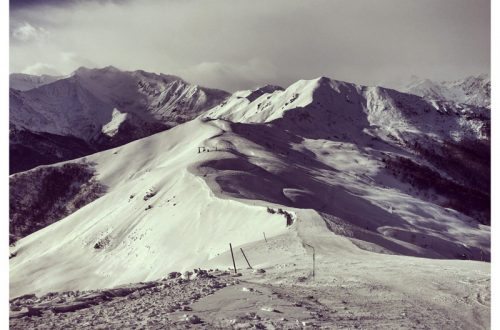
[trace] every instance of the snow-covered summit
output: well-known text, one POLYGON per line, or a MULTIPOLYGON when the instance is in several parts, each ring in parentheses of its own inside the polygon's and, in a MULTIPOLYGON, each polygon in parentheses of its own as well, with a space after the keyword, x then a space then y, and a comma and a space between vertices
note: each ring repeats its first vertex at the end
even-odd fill
POLYGON ((355 141, 368 131, 375 135, 382 132, 396 136, 407 133, 418 133, 429 134, 439 138, 458 140, 465 138, 473 138, 488 139, 488 127, 489 111, 479 107, 446 101, 433 101, 414 95, 380 87, 368 87, 331 79, 325 76, 310 80, 299 80, 284 90, 279 89, 264 91, 249 99, 245 93, 239 92, 235 93, 224 102, 202 115, 211 118, 221 118, 236 122, 253 123, 274 123, 291 129, 307 131, 309 135, 326 136, 350 136, 355 141))
POLYGON ((403 90, 412 94, 418 95, 430 100, 449 101, 483 107, 490 108, 491 106, 491 80, 489 74, 483 74, 476 76, 471 76, 460 80, 436 82, 429 79, 421 79, 417 77, 412 77, 412 80, 403 90))

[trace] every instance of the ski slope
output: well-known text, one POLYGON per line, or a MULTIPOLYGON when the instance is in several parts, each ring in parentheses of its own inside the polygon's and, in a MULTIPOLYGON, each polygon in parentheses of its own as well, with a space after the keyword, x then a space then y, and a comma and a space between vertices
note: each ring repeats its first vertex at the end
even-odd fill
MULTIPOLYGON (((270 248, 264 253, 270 257, 257 263, 267 267, 304 260, 297 269, 308 269, 310 252, 303 248, 303 242, 315 246, 322 260, 342 260, 345 265, 371 263, 382 265, 387 262, 439 265, 438 261, 408 257, 455 258, 462 252, 476 259, 489 253, 490 229, 459 213, 420 199, 404 190, 401 183, 384 173, 377 153, 348 143, 304 138, 268 124, 248 124, 198 118, 167 131, 74 161, 94 164, 99 182, 108 188, 105 195, 63 219, 18 241, 10 251, 16 255, 10 261, 10 295, 14 297, 25 293, 110 287, 115 285, 161 278, 171 271, 182 271, 205 265, 228 266, 227 252, 229 242, 233 247, 262 245, 264 232, 268 239, 275 237, 281 242, 276 248, 270 248), (281 207, 294 221, 288 227, 286 217, 278 212, 281 207)), ((465 273, 479 269, 483 275, 489 272, 487 263, 457 262, 457 266, 465 273)))

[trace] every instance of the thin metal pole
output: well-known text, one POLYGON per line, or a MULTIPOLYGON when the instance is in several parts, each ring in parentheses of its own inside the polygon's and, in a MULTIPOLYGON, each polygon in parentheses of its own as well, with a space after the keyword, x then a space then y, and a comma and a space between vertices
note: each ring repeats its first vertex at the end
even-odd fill
POLYGON ((265 235, 265 232, 263 232, 263 235, 266 243, 267 243, 267 239, 265 235))
POLYGON ((240 248, 241 251, 250 269, 253 269, 248 260, 242 248, 240 248))
POLYGON ((229 243, 230 247, 231 254, 234 268, 235 275, 237 273, 237 269, 236 268, 234 256, 231 243, 229 243))
POLYGON ((315 250, 313 246, 313 279, 315 279, 315 250))
POLYGON ((313 250, 313 269, 312 274, 314 280, 315 277, 315 248, 312 246, 306 243, 302 243, 305 245, 309 247, 313 250))

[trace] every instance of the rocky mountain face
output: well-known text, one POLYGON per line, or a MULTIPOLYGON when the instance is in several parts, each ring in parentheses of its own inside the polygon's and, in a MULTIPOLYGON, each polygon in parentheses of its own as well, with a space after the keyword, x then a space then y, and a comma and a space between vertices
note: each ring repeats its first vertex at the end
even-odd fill
POLYGON ((68 77, 27 90, 10 89, 10 151, 13 156, 10 163, 11 174, 41 165, 69 159, 95 151, 114 147, 170 128, 191 119, 224 100, 229 95, 224 91, 209 89, 189 84, 178 77, 149 73, 142 71, 124 72, 112 67, 108 67, 101 69, 92 69, 80 68, 68 77), (34 135, 43 137, 36 147, 32 145, 34 135), (67 141, 67 145, 78 145, 77 149, 62 147, 67 141))
POLYGON ((491 80, 489 75, 483 74, 484 75, 472 76, 460 80, 437 82, 426 79, 420 79, 416 77, 408 84, 404 90, 409 93, 421 96, 429 100, 444 101, 449 101, 457 103, 463 103, 481 107, 491 108, 491 80))

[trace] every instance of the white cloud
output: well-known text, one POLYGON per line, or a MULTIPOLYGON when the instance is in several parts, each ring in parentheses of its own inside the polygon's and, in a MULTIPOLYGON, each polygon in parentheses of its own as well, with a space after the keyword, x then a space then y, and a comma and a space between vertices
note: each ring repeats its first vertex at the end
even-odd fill
POLYGON ((34 75, 44 75, 42 74, 57 76, 61 75, 61 72, 60 72, 52 65, 45 63, 36 63, 31 65, 30 65, 23 69, 22 73, 34 75))
POLYGON ((48 36, 49 32, 45 29, 41 27, 36 27, 27 22, 23 23, 12 30, 12 37, 17 40, 24 42, 34 40, 41 40, 47 36, 48 36))
POLYGON ((90 68, 99 67, 95 63, 87 59, 80 56, 73 52, 62 52, 59 54, 54 56, 53 60, 49 62, 36 62, 25 67, 20 71, 23 73, 35 75, 41 75, 43 74, 60 76, 61 75, 67 74, 73 71, 77 68, 83 66, 90 68))
POLYGON ((12 37, 10 47, 10 71, 17 72, 35 63, 50 64, 63 74, 68 74, 79 66, 102 67, 109 65, 128 70, 142 69, 149 71, 178 75, 193 83, 230 90, 268 84, 286 86, 299 79, 308 79, 321 76, 371 85, 384 81, 395 81, 415 73, 428 78, 440 80, 457 79, 465 76, 489 71, 490 51, 489 0, 421 0, 417 1, 381 0, 374 2, 358 0, 319 0, 315 1, 289 0, 258 1, 228 0, 199 1, 161 0, 142 0, 138 1, 76 1, 70 6, 63 5, 27 7, 11 12, 12 37))
POLYGON ((275 66, 271 62, 258 58, 254 58, 246 62, 238 63, 203 62, 182 71, 180 74, 188 80, 193 80, 204 86, 219 88, 225 88, 230 85, 232 89, 251 89, 262 85, 265 82, 277 79, 275 66))
POLYGON ((92 61, 77 54, 77 53, 70 51, 64 51, 59 54, 60 61, 58 61, 59 66, 63 67, 65 72, 83 66, 90 68, 98 67, 98 65, 92 61))

